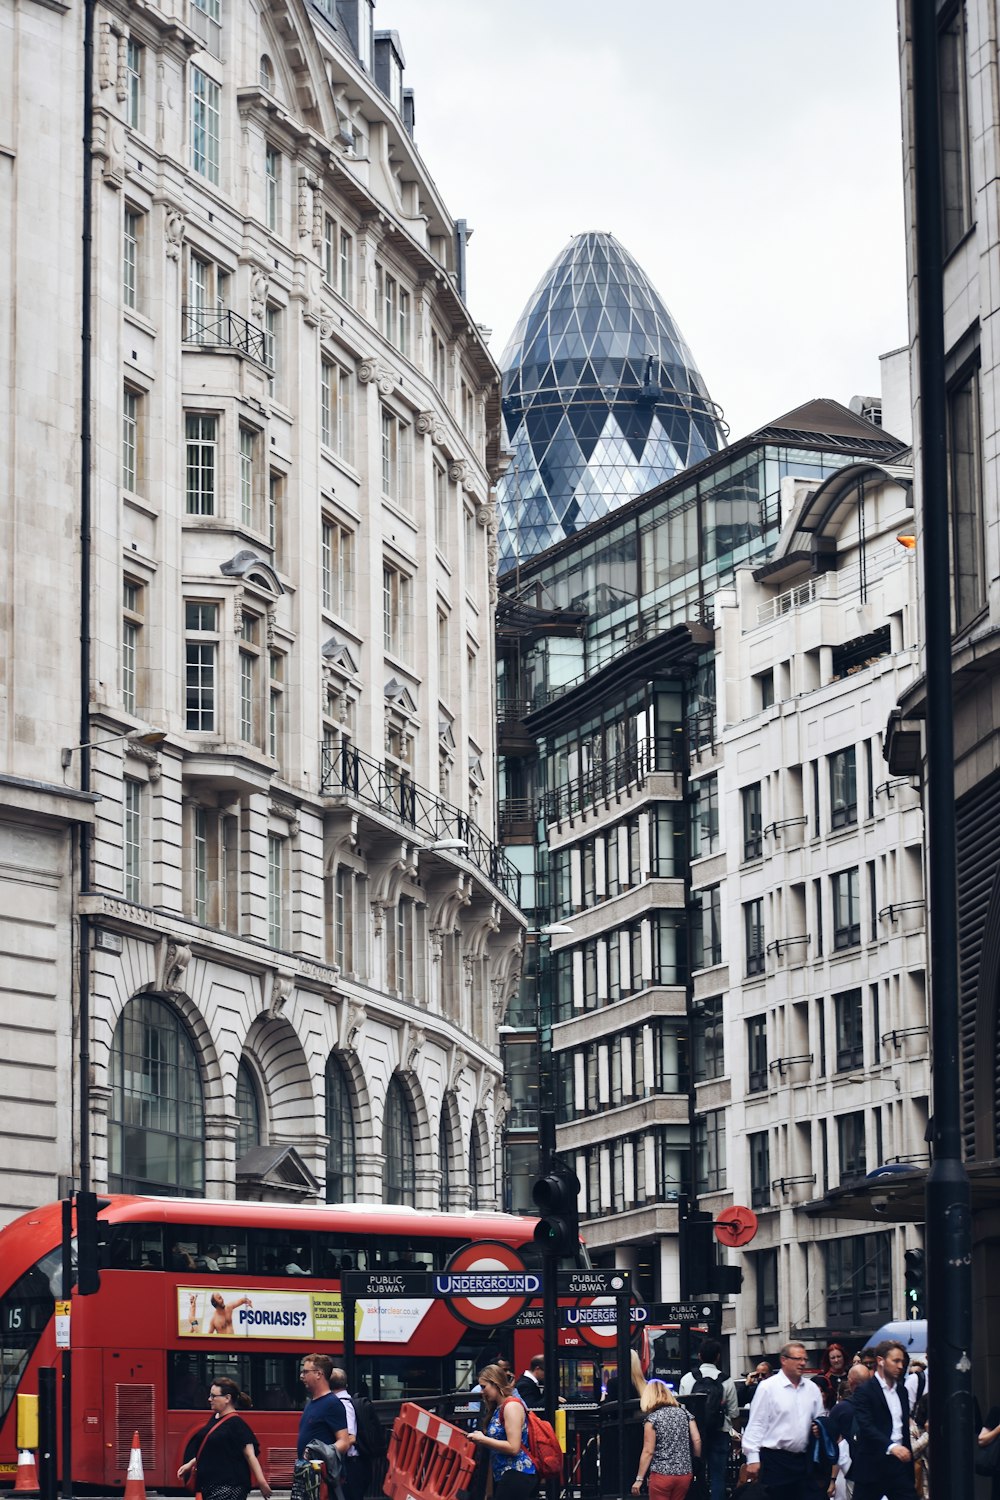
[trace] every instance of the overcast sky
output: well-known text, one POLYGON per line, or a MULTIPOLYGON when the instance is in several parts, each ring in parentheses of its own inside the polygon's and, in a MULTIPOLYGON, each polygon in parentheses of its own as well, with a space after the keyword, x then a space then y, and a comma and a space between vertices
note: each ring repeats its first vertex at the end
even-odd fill
POLYGON ((416 90, 416 141, 451 213, 470 222, 469 298, 474 317, 494 330, 491 347, 498 361, 519 315, 542 273, 574 232, 609 230, 629 249, 662 295, 736 439, 815 395, 841 399, 879 392, 878 355, 907 342, 896 17, 894 0, 493 0, 377 0, 376 27, 399 30, 407 65, 405 83, 416 90))

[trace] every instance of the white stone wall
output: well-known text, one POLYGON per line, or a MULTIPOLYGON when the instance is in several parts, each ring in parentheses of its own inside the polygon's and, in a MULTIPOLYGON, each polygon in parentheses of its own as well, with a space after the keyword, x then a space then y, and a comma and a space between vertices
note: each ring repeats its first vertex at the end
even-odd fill
MULTIPOLYGON (((849 1331, 842 1316, 827 1313, 825 1246, 829 1240, 876 1232, 877 1226, 806 1208, 840 1184, 837 1117, 856 1112, 864 1115, 867 1171, 887 1161, 924 1159, 929 1087, 922 826, 919 790, 891 776, 880 752, 887 716, 918 671, 915 558, 894 539, 913 526, 905 471, 898 479, 868 478, 865 490, 866 589, 863 595, 856 490, 850 483, 824 534, 835 539, 836 561, 829 573, 757 582, 749 569, 737 574, 737 587, 716 599, 720 741, 717 757, 722 852, 693 864, 693 886, 722 882, 723 967, 695 976, 695 995, 724 994, 726 1064, 723 1076, 697 1085, 696 1111, 724 1110, 727 1154, 725 1187, 699 1203, 717 1214, 731 1203, 751 1205, 750 1134, 768 1133, 769 1180, 755 1240, 727 1258, 744 1269, 743 1291, 726 1312, 733 1370, 796 1333, 821 1344, 827 1329, 849 1331), (838 1068, 834 995, 857 988, 862 991, 864 1064, 838 1068), (861 941, 835 949, 831 875, 859 869, 861 941), (829 756, 852 746, 856 752, 857 819, 833 828, 829 756), (891 631, 891 653, 837 680, 833 670, 833 649, 888 624, 891 631), (757 1323, 757 1254, 778 1251, 778 1316, 775 1322, 757 1323), (746 975, 743 903, 763 900, 765 959, 761 974, 746 975), (762 785, 762 856, 745 859, 741 792, 762 785), (746 1022, 766 1016, 767 1082, 750 1090, 746 1022), (774 672, 774 703, 763 709, 754 695, 765 672, 774 672), (876 875, 873 910, 868 868, 876 875)), ((896 1314, 902 1306, 904 1230, 893 1226, 891 1254, 896 1314)))
MULTIPOLYGON (((89 705, 96 803, 65 804, 60 789, 80 786, 80 755, 64 773, 59 750, 80 740, 80 175, 82 11, 2 1, 0 77, 0 238, 13 292, 0 311, 2 442, 0 453, 0 773, 43 780, 58 826, 31 851, 47 890, 34 936, 17 939, 54 996, 42 1043, 60 1056, 50 1089, 41 1063, 34 1086, 49 1101, 33 1179, 0 1204, 0 1215, 56 1195, 58 1174, 76 1174, 70 1044, 76 1010, 73 913, 112 939, 94 955, 91 1142, 95 1186, 105 1183, 112 1035, 125 1006, 140 992, 163 994, 185 1019, 197 1052, 205 1097, 207 1192, 233 1195, 236 1070, 245 1057, 261 1085, 265 1141, 294 1144, 322 1186, 325 1173, 324 1068, 335 1049, 356 1086, 359 1196, 380 1197, 385 1085, 399 1071, 414 1107, 418 1202, 438 1203, 438 1124, 444 1109, 453 1123, 455 1207, 468 1200, 469 1140, 477 1134, 489 1201, 498 1062, 495 1032, 519 966, 519 912, 489 876, 494 819, 493 617, 495 541, 492 489, 499 421, 498 374, 453 284, 452 222, 399 117, 330 27, 296 4, 225 6, 219 57, 201 48, 180 0, 98 7, 93 170, 93 571, 89 705), (323 744, 349 743, 377 769, 393 731, 409 741, 401 765, 419 792, 416 820, 324 784, 323 744), (215 725, 209 733, 187 727, 185 600, 217 606, 215 725), (188 513, 186 413, 214 416, 218 435, 214 515, 188 513), (192 168, 191 70, 219 84, 219 182, 192 168), (229 823, 233 849, 226 923, 219 918, 221 871, 210 872, 202 910, 193 835, 198 809, 229 823), (207 309, 215 313, 220 272, 229 319, 219 341, 184 338, 196 258, 208 268, 207 309), (351 445, 321 442, 321 361, 337 363, 350 404, 351 445), (341 973, 331 921, 337 866, 356 872, 355 960, 341 973), (408 579, 409 623, 401 649, 384 650, 384 565, 408 579), (323 519, 352 537, 345 595, 324 601, 323 519), (123 583, 140 590, 135 709, 123 686, 123 583), (383 411, 405 432, 411 455, 393 495, 383 494, 383 411), (351 237, 352 273, 343 291, 323 276, 326 216, 351 237), (268 902, 268 836, 281 838, 285 863, 281 944, 273 945, 268 902), (68 855, 76 817, 94 817, 93 863, 85 898, 68 855), (377 265, 409 297, 406 346, 376 300, 377 265), (412 975, 397 977, 389 948, 399 900, 412 912, 412 975), (126 870, 125 780, 141 788, 137 876, 126 870), (136 479, 124 484, 124 391, 138 397, 136 479), (274 376, 236 346, 267 329, 278 318, 274 376), (138 215, 135 307, 124 291, 124 214, 138 215), (241 658, 256 652, 252 736, 242 734, 241 658), (455 836, 454 815, 434 804, 440 794, 471 822, 465 849, 434 851, 435 834, 455 836), (244 516, 241 428, 255 435, 251 514, 244 516), (277 755, 268 732, 271 658, 281 658, 277 755), (277 214, 270 222, 265 147, 278 151, 277 214), (139 121, 130 123, 130 62, 141 57, 139 121), (281 495, 273 537, 267 508, 272 477, 281 495), (153 749, 134 739, 154 728, 167 736, 153 749)), ((16 924, 25 881, 4 880, 0 920, 16 924)), ((18 1109, 23 1134, 26 1094, 0 1098, 0 1124, 18 1109)), ((20 832, 4 844, 17 864, 20 832)))

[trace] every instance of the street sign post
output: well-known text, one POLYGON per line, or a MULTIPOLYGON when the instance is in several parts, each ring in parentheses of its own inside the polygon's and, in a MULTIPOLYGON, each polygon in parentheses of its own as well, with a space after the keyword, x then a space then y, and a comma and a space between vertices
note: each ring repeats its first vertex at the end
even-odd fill
POLYGON ((697 1299, 681 1302, 649 1304, 647 1308, 649 1322, 654 1324, 677 1325, 684 1327, 721 1324, 722 1306, 720 1299, 697 1299))

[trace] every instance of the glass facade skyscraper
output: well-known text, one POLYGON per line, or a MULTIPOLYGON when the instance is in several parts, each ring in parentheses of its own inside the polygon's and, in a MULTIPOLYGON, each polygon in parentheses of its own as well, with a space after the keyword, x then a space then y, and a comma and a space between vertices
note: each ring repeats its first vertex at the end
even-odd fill
POLYGON ((586 233, 574 237, 549 268, 525 308, 501 361, 506 438, 514 459, 500 486, 500 571, 523 561, 724 446, 717 411, 687 346, 662 299, 631 255, 608 233, 586 233))

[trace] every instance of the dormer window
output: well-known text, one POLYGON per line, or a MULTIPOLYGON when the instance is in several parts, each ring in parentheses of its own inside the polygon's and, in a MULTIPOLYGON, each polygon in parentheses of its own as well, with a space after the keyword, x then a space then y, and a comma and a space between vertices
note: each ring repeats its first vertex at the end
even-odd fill
POLYGON ((374 34, 374 77, 377 85, 401 118, 403 113, 403 74, 405 63, 398 33, 394 31, 381 31, 374 34))

